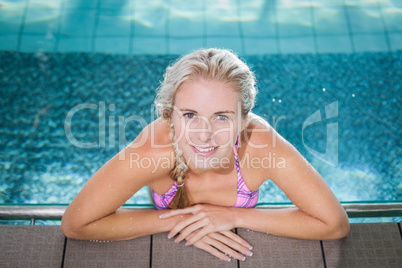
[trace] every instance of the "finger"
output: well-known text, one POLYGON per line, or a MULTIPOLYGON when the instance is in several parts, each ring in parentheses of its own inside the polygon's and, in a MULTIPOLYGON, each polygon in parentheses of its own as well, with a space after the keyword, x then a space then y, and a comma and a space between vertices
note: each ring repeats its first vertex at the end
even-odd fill
POLYGON ((232 245, 223 243, 220 241, 216 239, 209 236, 203 241, 205 241, 220 251, 236 259, 243 261, 245 260, 245 256, 231 248, 232 245))
MULTIPOLYGON (((201 221, 200 220, 198 225, 194 224, 193 223, 194 227, 198 227, 199 231, 192 237, 187 239, 186 245, 192 245, 206 235, 214 231, 207 227, 208 221, 205 219, 201 221)), ((186 228, 184 231, 183 229, 183 234, 185 234, 186 228)), ((180 234, 179 238, 181 236, 180 234)))
POLYGON ((193 237, 190 239, 194 242, 190 243, 189 244, 190 240, 187 241, 186 245, 191 245, 193 244, 208 233, 208 231, 206 231, 204 227, 208 224, 206 219, 201 219, 203 220, 197 221, 183 229, 175 240, 178 243, 184 239, 185 239, 191 234, 197 230, 197 234, 193 237))
POLYGON ((159 218, 166 218, 171 217, 177 215, 189 214, 190 213, 194 214, 199 211, 199 208, 196 206, 192 206, 194 207, 183 208, 185 209, 180 209, 170 210, 159 215, 159 218))
POLYGON ((204 215, 202 214, 196 214, 192 216, 187 218, 187 219, 181 221, 173 227, 171 231, 169 232, 168 237, 169 239, 173 237, 183 230, 183 229, 192 224, 200 220, 204 215))
POLYGON ((250 250, 254 249, 253 248, 248 242, 238 235, 231 231, 221 231, 220 233, 226 236, 235 241, 241 245, 242 245, 250 250))
POLYGON ((219 241, 233 249, 243 254, 251 257, 253 254, 249 248, 244 246, 245 245, 240 244, 236 241, 220 233, 212 233, 208 235, 214 239, 219 241))
POLYGON ((198 232, 198 230, 197 230, 193 232, 185 239, 190 239, 195 236, 198 232))
POLYGON ((200 241, 201 242, 196 245, 195 246, 203 250, 220 259, 221 260, 229 262, 231 261, 230 257, 226 255, 220 251, 208 244, 204 242, 200 241))
POLYGON ((192 233, 186 237, 186 240, 188 240, 195 236, 195 235, 197 231, 196 231, 192 233))

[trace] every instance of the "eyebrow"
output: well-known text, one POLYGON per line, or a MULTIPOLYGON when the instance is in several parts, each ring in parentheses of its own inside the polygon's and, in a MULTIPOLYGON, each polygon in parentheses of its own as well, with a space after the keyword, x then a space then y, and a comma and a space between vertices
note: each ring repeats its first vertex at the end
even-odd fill
MULTIPOLYGON (((223 113, 235 114, 235 112, 230 110, 226 110, 222 111, 218 111, 213 114, 225 114, 223 113)), ((190 109, 184 108, 179 110, 182 111, 183 113, 183 111, 195 113, 199 113, 197 111, 190 109)))

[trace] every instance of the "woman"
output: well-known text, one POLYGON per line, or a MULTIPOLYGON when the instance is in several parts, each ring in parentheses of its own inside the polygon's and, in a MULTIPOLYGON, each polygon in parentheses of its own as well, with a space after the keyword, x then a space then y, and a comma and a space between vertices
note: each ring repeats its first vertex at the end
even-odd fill
POLYGON ((183 57, 167 69, 163 82, 159 90, 156 101, 159 108, 160 117, 145 128, 129 146, 120 152, 95 173, 68 207, 62 219, 62 231, 67 237, 90 240, 125 240, 162 232, 169 232, 168 237, 178 242, 185 240, 187 245, 193 245, 204 250, 225 261, 230 261, 228 255, 240 260, 252 255, 250 244, 235 234, 231 230, 238 227, 271 234, 306 239, 336 239, 346 236, 350 230, 347 215, 324 180, 293 146, 280 136, 265 120, 251 113, 256 93, 254 76, 246 64, 229 51, 216 49, 198 50, 183 57), (254 208, 258 198, 258 189, 268 178, 280 187, 297 208, 271 210, 254 208), (149 186, 156 206, 159 210, 118 210, 131 196, 144 186, 149 186), (277 166, 268 166, 266 160, 269 155, 281 160, 277 166))

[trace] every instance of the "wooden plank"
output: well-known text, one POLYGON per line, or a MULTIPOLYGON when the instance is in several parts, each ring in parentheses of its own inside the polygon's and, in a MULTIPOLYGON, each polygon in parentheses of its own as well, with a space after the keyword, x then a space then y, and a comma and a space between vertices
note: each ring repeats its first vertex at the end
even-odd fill
POLYGON ((237 261, 232 259, 231 262, 227 262, 220 260, 208 253, 203 250, 199 249, 194 246, 186 246, 184 241, 178 244, 175 243, 173 239, 168 239, 167 236, 168 233, 161 233, 159 234, 153 235, 152 246, 152 267, 197 267, 202 268, 206 267, 210 268, 215 267, 237 267, 237 261))
POLYGON ((126 241, 98 242, 85 241, 70 239, 67 240, 64 264, 64 267, 149 267, 150 259, 150 236, 146 236, 135 239, 126 241))
POLYGON ((295 239, 250 231, 239 229, 238 234, 253 246, 253 257, 246 257, 246 261, 240 263, 240 267, 293 267, 324 267, 324 263, 321 248, 320 241, 295 239))
POLYGON ((328 268, 335 267, 401 267, 402 261, 402 242, 397 223, 363 223, 359 224, 351 224, 351 229, 350 234, 346 238, 338 240, 323 241, 326 262, 328 268))
POLYGON ((60 226, 44 226, 0 225, 0 267, 61 267, 65 239, 60 230, 60 226))
MULTIPOLYGON (((240 262, 233 260, 229 263, 221 261, 208 253, 193 246, 186 247, 183 242, 177 244, 172 240, 167 239, 167 233, 143 237, 128 241, 114 242, 93 242, 68 239, 66 245, 64 261, 64 267, 148 267, 151 263, 153 267, 238 267, 273 267, 324 267, 321 251, 320 241, 314 241, 294 239, 239 229, 238 233, 254 246, 252 257, 247 257, 246 261, 240 262), (150 260, 151 252, 151 239, 152 241, 152 260, 150 260)), ((351 231, 348 237, 340 240, 323 241, 323 248, 327 267, 399 267, 402 262, 402 242, 397 223, 369 223, 365 224, 351 224, 351 231)), ((0 267, 61 267, 65 239, 60 230, 60 226, 22 226, 0 225, 0 267)))

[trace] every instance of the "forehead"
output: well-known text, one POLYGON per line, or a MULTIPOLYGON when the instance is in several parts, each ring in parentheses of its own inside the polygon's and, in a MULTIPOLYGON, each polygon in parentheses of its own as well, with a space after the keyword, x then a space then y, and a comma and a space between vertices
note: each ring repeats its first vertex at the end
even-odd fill
POLYGON ((198 112, 212 112, 226 110, 231 110, 236 112, 237 105, 240 101, 240 94, 235 89, 232 83, 225 82, 214 80, 208 80, 201 78, 187 81, 180 86, 175 96, 174 104, 180 108, 186 108, 195 110, 198 112))

